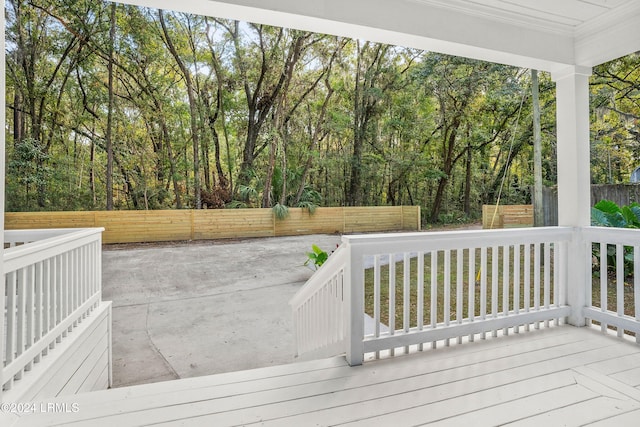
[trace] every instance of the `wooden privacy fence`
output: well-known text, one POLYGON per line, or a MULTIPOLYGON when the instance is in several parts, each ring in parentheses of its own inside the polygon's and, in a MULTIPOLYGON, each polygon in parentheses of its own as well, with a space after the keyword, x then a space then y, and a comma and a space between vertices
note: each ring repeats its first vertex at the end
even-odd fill
POLYGON ((288 217, 282 220, 276 219, 271 209, 176 210, 136 211, 35 212, 5 213, 5 229, 78 228, 104 227, 103 243, 118 243, 213 239, 302 235, 320 233, 348 233, 405 230, 410 231, 420 230, 420 206, 390 206, 388 207, 351 207, 317 208, 314 214, 303 208, 290 208, 288 217))
POLYGON ((496 205, 483 205, 483 229, 490 229, 514 228, 527 227, 532 227, 534 224, 533 209, 533 205, 499 205, 496 209, 496 205))

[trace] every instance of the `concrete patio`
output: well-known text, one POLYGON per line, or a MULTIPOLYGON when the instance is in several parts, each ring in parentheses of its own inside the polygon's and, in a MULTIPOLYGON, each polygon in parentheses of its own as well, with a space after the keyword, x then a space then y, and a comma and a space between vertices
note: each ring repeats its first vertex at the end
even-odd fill
POLYGON ((117 387, 257 368, 293 362, 295 352, 292 329, 292 318, 288 301, 312 274, 311 270, 303 265, 312 243, 328 251, 334 249, 341 239, 340 235, 310 235, 306 236, 219 241, 137 245, 105 245, 103 252, 103 299, 113 301, 113 386, 117 387))

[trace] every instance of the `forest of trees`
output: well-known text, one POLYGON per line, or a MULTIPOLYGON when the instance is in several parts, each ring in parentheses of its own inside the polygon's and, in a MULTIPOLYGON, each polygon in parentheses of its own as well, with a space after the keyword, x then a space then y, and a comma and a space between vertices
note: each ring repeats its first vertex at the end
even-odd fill
MULTIPOLYGON (((428 222, 453 221, 476 217, 483 203, 493 203, 504 175, 504 203, 530 202, 533 181, 531 71, 527 70, 365 41, 92 0, 7 0, 7 75, 6 208, 10 211, 60 210, 270 207, 281 213, 292 206, 389 205, 420 205, 428 222)), ((626 182, 640 159, 640 56, 635 54, 596 68, 592 80, 592 182, 626 182)), ((539 73, 544 184, 556 183, 555 86, 547 73, 539 73)))

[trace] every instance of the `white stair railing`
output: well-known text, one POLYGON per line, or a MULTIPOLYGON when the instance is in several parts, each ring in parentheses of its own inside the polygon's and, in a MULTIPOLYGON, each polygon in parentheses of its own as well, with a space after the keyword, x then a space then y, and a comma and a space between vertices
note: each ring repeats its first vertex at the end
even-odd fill
POLYGON ((351 365, 363 363, 365 353, 379 356, 383 353, 408 352, 410 348, 423 349, 425 344, 434 349, 438 344, 449 345, 452 339, 458 342, 535 328, 560 323, 571 313, 567 303, 567 279, 568 244, 573 238, 575 229, 560 227, 530 229, 344 236, 340 254, 316 273, 292 301, 299 353, 326 348, 327 336, 339 336, 340 347, 334 349, 334 355, 344 351, 351 365), (364 336, 364 314, 373 317, 373 332, 364 336), (336 298, 327 288, 338 283, 342 298, 336 298), (343 315, 343 320, 333 317, 343 315))
POLYGON ((38 363, 80 323, 101 303, 101 238, 102 228, 74 229, 15 231, 6 232, 5 239, 12 247, 4 249, 4 290, 1 298, 4 302, 3 337, 1 352, 3 363, 0 378, 1 387, 0 394, 13 388, 14 383, 29 375, 29 371, 38 363))
POLYGON ((344 282, 345 272, 348 262, 348 249, 343 245, 331 254, 328 259, 314 274, 289 303, 292 308, 294 319, 294 331, 298 357, 310 352, 319 357, 340 354, 345 352, 345 313, 344 282))

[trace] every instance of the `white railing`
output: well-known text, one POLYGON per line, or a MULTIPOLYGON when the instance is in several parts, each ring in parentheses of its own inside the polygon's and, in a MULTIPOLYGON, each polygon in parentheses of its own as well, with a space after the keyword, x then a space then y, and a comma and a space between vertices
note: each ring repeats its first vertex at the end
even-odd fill
POLYGON ((76 228, 70 229, 44 229, 22 230, 4 230, 4 241, 5 249, 23 245, 25 244, 62 236, 66 234, 87 230, 84 228, 76 228))
POLYGON ((4 250, 4 290, 1 297, 4 301, 4 320, 2 350, 3 365, 0 378, 2 386, 0 392, 9 390, 19 381, 59 343, 98 306, 101 300, 101 228, 88 229, 71 229, 20 231, 5 231, 5 240, 11 247, 4 250))
POLYGON ((348 251, 341 246, 330 256, 323 266, 318 269, 311 278, 290 302, 293 311, 294 321, 294 333, 298 355, 313 352, 316 356, 340 354, 345 352, 345 322, 344 279, 348 261, 348 251))
POLYGON ((361 364, 365 354, 380 356, 381 352, 408 352, 411 347, 422 349, 426 344, 434 349, 439 343, 447 346, 453 338, 458 342, 502 334, 560 323, 572 312, 567 303, 567 272, 568 248, 575 232, 573 228, 552 227, 531 229, 344 236, 340 254, 316 273, 294 299, 296 309, 295 318, 299 354, 322 347, 307 343, 337 335, 350 364, 361 364), (373 317, 373 333, 364 336, 364 314, 373 317), (337 282, 344 298, 334 298, 330 291, 323 291, 337 282))
POLYGON ((640 343, 640 230, 591 227, 583 230, 582 235, 588 259, 585 263, 588 269, 586 288, 585 292, 586 302, 583 314, 589 325, 598 324, 604 333, 614 329, 619 337, 628 336, 635 336, 635 340, 640 343))

